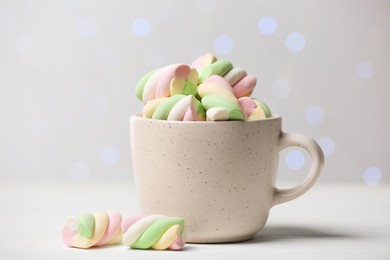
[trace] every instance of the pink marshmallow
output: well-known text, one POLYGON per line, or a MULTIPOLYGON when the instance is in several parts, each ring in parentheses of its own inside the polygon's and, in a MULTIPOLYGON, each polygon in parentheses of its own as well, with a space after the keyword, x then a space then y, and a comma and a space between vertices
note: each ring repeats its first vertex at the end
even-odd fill
POLYGON ((242 110, 244 114, 244 118, 245 118, 249 117, 256 108, 257 106, 253 99, 249 97, 243 96, 245 97, 238 98, 238 101, 242 110))
POLYGON ((172 79, 176 77, 176 78, 187 79, 188 76, 191 71, 191 69, 188 65, 184 64, 177 64, 173 65, 162 74, 159 79, 156 87, 155 94, 155 98, 165 97, 169 97, 170 95, 170 86, 172 79))
POLYGON ((252 75, 247 75, 236 83, 237 84, 233 85, 233 90, 236 97, 239 98, 245 96, 250 96, 252 93, 254 88, 255 88, 257 81, 256 77, 252 75))

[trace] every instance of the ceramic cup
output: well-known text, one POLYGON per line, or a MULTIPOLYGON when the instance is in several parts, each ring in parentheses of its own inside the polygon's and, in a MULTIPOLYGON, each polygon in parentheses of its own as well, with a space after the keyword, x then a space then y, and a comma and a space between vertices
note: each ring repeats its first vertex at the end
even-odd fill
POLYGON ((244 122, 240 121, 200 122, 165 121, 144 118, 134 114, 130 119, 131 143, 133 171, 138 199, 142 211, 146 214, 160 214, 183 217, 186 223, 187 241, 194 243, 212 243, 244 241, 253 237, 266 223, 271 207, 294 199, 309 190, 319 177, 324 161, 323 153, 318 144, 308 137, 298 134, 282 133, 282 117, 276 116, 261 120, 244 122), (287 189, 280 189, 275 186, 280 151, 288 147, 299 147, 307 150, 312 160, 312 166, 307 176, 300 185, 287 189))

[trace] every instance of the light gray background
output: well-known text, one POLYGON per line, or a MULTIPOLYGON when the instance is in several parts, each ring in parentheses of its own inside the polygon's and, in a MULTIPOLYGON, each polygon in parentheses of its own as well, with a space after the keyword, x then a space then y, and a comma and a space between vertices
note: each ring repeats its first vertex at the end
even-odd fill
MULTIPOLYGON (((0 8, 0 180, 55 180, 76 182, 132 180, 128 118, 131 114, 141 111, 142 106, 133 93, 137 80, 151 69, 178 62, 189 63, 200 54, 211 51, 219 58, 225 58, 258 77, 258 85, 253 95, 265 101, 274 113, 283 115, 284 131, 305 134, 320 142, 326 154, 326 164, 321 181, 353 181, 375 186, 389 180, 389 125, 390 50, 390 1, 381 0, 305 1, 226 1, 218 0, 178 1, 82 1, 74 0, 52 1, 20 1, 1 0, 0 8)), ((289 150, 281 154, 279 180, 298 181, 302 179, 310 166, 310 160, 303 151, 289 150)))

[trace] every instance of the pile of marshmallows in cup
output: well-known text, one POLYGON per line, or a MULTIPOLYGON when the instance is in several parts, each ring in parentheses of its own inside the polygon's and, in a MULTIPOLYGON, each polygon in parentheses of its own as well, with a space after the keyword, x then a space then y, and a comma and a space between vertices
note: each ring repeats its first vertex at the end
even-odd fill
POLYGON ((248 121, 262 119, 270 117, 271 113, 268 107, 263 101, 250 97, 257 83, 256 77, 252 75, 248 75, 246 71, 238 67, 233 67, 232 63, 222 59, 218 60, 213 54, 208 53, 194 60, 191 65, 183 64, 172 64, 159 69, 153 70, 142 77, 138 82, 135 90, 137 98, 143 102, 143 116, 148 118, 172 121, 212 121, 243 120, 248 121))

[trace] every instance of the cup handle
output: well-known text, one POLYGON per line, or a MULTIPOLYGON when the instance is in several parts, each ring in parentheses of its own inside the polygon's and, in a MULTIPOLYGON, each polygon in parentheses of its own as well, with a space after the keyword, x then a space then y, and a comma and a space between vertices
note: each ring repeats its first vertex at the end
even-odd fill
POLYGON ((310 154, 312 161, 311 169, 305 179, 301 183, 294 187, 285 189, 279 189, 275 187, 273 195, 272 206, 286 202, 294 199, 300 196, 306 192, 312 187, 319 177, 324 164, 324 156, 322 151, 319 145, 312 139, 300 134, 281 133, 279 140, 279 152, 284 149, 290 147, 298 147, 303 148, 310 154))

